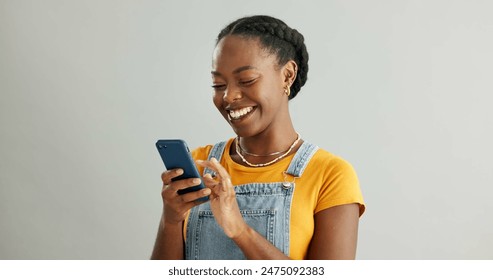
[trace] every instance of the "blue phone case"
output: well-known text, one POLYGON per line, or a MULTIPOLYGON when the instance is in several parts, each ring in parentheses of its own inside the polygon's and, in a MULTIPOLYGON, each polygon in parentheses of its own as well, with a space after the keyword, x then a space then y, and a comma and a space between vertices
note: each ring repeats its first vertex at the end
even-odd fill
MULTIPOLYGON (((185 172, 179 176, 172 179, 174 181, 182 179, 193 178, 201 178, 201 177, 191 155, 188 147, 185 141, 180 139, 168 139, 164 140, 159 140, 156 142, 156 146, 167 170, 178 168, 180 168, 185 172)), ((178 190, 178 194, 183 194, 199 190, 205 188, 204 184, 201 182, 199 185, 190 187, 182 190, 178 190)), ((209 197, 204 197, 197 200, 203 201, 207 201, 209 197)))

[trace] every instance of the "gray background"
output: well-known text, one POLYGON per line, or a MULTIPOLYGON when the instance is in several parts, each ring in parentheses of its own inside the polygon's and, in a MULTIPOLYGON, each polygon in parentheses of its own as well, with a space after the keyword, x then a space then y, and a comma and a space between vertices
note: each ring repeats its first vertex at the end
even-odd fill
POLYGON ((493 103, 493 25, 491 1, 252 1, 112 1, 0 0, 0 259, 145 259, 150 256, 162 207, 160 173, 165 169, 153 145, 158 138, 184 138, 194 147, 233 137, 233 132, 212 105, 209 72, 215 35, 229 22, 243 15, 268 14, 281 18, 304 34, 310 55, 309 81, 300 94, 290 105, 296 128, 304 138, 350 161, 357 171, 368 208, 360 223, 358 259, 493 259, 493 224, 491 219, 493 191, 493 115, 490 108, 493 103))

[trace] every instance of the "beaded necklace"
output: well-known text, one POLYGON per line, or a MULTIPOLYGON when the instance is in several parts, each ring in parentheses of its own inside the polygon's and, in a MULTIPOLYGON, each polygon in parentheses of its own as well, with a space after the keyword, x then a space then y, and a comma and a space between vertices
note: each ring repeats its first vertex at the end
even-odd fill
POLYGON ((235 144, 236 152, 244 163, 251 167, 262 167, 270 165, 280 160, 289 154, 292 150, 298 143, 300 140, 300 136, 297 132, 297 137, 296 139, 286 152, 285 152, 276 158, 266 163, 262 163, 256 164, 251 163, 245 159, 241 152, 242 150, 247 154, 255 156, 269 156, 276 155, 281 153, 283 152, 277 152, 267 155, 261 155, 251 154, 241 149, 239 142, 239 137, 235 138, 236 146, 235 144))

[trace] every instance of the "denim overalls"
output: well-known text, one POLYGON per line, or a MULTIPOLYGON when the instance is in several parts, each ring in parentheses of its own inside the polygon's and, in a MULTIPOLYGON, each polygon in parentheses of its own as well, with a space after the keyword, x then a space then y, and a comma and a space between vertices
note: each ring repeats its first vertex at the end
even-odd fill
MULTIPOLYGON (((251 183, 235 186, 237 201, 242 215, 246 223, 285 254, 289 256, 290 246, 290 215, 292 199, 295 186, 294 179, 300 177, 312 157, 319 148, 304 141, 293 158, 286 172, 289 176, 284 176, 286 181, 270 183, 251 183)), ((186 259, 232 259, 239 260, 246 258, 238 246, 231 239, 226 236, 215 220, 210 207, 210 203, 205 203, 191 209, 187 224, 185 252, 186 259)), ((209 161, 213 157, 220 161, 227 142, 221 142, 214 145, 208 157, 209 161)), ((204 174, 214 174, 212 170, 205 168, 204 174)))

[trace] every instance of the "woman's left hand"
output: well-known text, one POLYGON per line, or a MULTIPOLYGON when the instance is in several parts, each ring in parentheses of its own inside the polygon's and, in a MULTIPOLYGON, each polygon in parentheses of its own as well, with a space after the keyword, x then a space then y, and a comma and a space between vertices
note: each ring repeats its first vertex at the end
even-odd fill
POLYGON ((210 169, 216 173, 216 178, 214 179, 210 174, 206 174, 203 179, 205 185, 213 191, 209 197, 210 201, 211 209, 216 220, 219 225, 228 237, 233 239, 241 235, 248 227, 241 215, 236 198, 235 190, 230 177, 228 173, 214 157, 209 161, 198 160, 197 164, 210 169))

